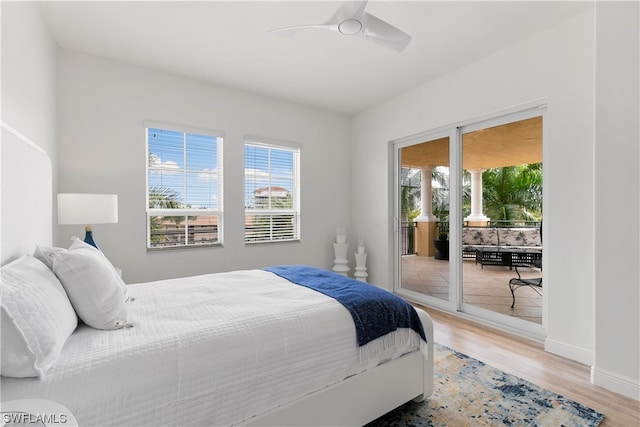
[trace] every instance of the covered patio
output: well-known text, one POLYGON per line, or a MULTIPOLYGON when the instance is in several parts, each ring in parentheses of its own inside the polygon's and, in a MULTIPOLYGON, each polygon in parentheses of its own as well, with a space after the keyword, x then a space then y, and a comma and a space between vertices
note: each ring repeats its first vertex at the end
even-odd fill
MULTIPOLYGON (((442 202, 442 193, 435 195, 432 186, 436 183, 448 193, 448 187, 435 179, 436 171, 448 178, 450 139, 446 136, 401 148, 401 167, 420 170, 420 214, 415 220, 414 236, 414 254, 402 256, 401 287, 440 299, 453 301, 449 294, 449 265, 448 256, 436 250, 435 243, 448 249, 449 245, 440 235, 449 230, 449 219, 448 202, 442 202), (439 201, 438 208, 434 209, 435 200, 439 201)), ((483 206, 483 172, 488 169, 542 163, 543 117, 537 115, 532 117, 503 124, 462 133, 462 169, 470 173, 470 205, 462 218, 464 227, 523 227, 525 222, 541 224, 535 221, 522 221, 518 219, 490 218, 485 214, 483 206)), ((511 309, 512 299, 509 281, 517 276, 516 271, 501 263, 481 266, 474 258, 463 258, 461 303, 465 303, 494 312, 542 325, 543 299, 537 291, 528 286, 519 287, 515 292, 515 306, 511 309)), ((542 277, 539 268, 518 267, 523 278, 542 277)), ((408 250, 402 253, 412 253, 408 250)))
MULTIPOLYGON (((542 162, 542 143, 543 137, 542 116, 530 118, 462 134, 462 168, 471 174, 471 213, 463 219, 466 226, 486 226, 490 220, 499 220, 500 218, 488 218, 483 211, 483 190, 482 173, 488 169, 542 162)), ((417 254, 421 256, 433 256, 437 252, 432 241, 438 238, 439 233, 435 224, 446 219, 437 217, 433 214, 432 203, 432 172, 438 167, 449 167, 449 137, 445 137, 402 148, 401 153, 402 168, 419 169, 421 173, 420 215, 414 220, 419 224, 416 231, 416 244, 417 254)))
MULTIPOLYGON (((515 271, 503 266, 484 266, 476 265, 474 260, 466 259, 463 263, 463 281, 464 287, 463 302, 495 312, 540 324, 542 323, 542 297, 532 289, 528 287, 521 287, 515 291, 516 300, 515 307, 511 309, 512 299, 508 284, 510 279, 517 276, 515 271)), ((402 288, 411 290, 445 300, 449 300, 449 262, 429 257, 413 255, 404 255, 402 259, 402 288)), ((523 278, 539 277, 541 273, 537 269, 519 268, 523 278)))

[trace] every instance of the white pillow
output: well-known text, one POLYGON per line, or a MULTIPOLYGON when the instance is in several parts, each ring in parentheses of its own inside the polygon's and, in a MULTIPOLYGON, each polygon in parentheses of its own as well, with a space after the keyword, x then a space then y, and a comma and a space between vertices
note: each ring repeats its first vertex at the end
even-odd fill
POLYGON ((49 269, 53 270, 52 262, 53 262, 52 258, 54 254, 66 251, 66 248, 54 247, 46 247, 36 246, 33 256, 44 263, 49 269))
POLYGON ((118 281, 123 291, 124 297, 125 302, 130 302, 134 300, 134 298, 129 296, 127 287, 126 283, 122 279, 122 271, 114 266, 113 265, 104 254, 101 249, 95 247, 85 242, 77 237, 74 236, 70 239, 72 240, 72 244, 69 249, 70 250, 84 248, 93 250, 97 250, 105 259, 109 265, 118 276, 118 281))
POLYGON ((98 249, 75 238, 73 243, 68 251, 53 254, 53 270, 63 285, 73 306, 81 319, 88 325, 97 329, 118 329, 126 326, 130 326, 127 322, 127 308, 122 293, 126 286, 115 269, 107 259, 98 249))
MULTIPOLYGON (((53 259, 56 254, 62 253, 67 251, 67 249, 58 247, 46 247, 36 246, 33 256, 44 263, 53 271, 53 259)), ((95 248, 74 236, 72 239, 73 242, 71 246, 72 248, 85 247, 95 248)), ((121 282, 121 286, 123 291, 125 302, 130 302, 134 300, 133 298, 129 296, 127 287, 123 280, 121 282)), ((113 267, 119 277, 122 277, 121 270, 113 267)), ((104 255, 100 249, 97 250, 104 255)))
POLYGON ((0 269, 1 275, 1 371, 3 376, 14 377, 42 377, 58 358, 65 342, 77 326, 77 316, 61 284, 49 268, 40 261, 29 255, 25 255, 0 269))

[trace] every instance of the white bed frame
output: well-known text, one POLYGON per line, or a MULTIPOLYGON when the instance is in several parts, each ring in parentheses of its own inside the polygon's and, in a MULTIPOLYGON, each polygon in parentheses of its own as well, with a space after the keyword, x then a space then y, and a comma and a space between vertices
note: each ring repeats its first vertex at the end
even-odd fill
MULTIPOLYGON (((427 337, 428 361, 418 350, 310 394, 266 413, 258 415, 242 425, 249 426, 300 426, 311 425, 334 426, 352 426, 363 425, 371 421, 410 400, 421 400, 431 395, 433 391, 433 322, 426 312, 418 310, 427 337)), ((26 253, 33 253, 35 245, 52 246, 52 208, 53 192, 51 163, 45 151, 2 121, 1 180, 1 206, 0 213, 1 243, 0 256, 2 266, 26 253)))

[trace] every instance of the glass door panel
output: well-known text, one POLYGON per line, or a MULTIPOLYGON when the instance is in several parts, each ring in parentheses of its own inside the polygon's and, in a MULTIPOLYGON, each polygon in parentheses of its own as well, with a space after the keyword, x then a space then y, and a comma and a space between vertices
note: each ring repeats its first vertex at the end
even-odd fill
POLYGON ((449 206, 450 202, 449 181, 449 154, 450 136, 445 136, 400 148, 401 175, 399 180, 400 212, 400 288, 411 293, 418 293, 427 299, 445 301, 450 301, 449 232, 449 206))
POLYGON ((504 323, 525 321, 542 324, 542 298, 537 288, 525 286, 512 293, 509 283, 519 273, 527 277, 541 277, 542 257, 541 233, 542 207, 542 115, 500 124, 491 123, 462 129, 462 212, 463 224, 461 232, 462 256, 461 310, 504 323))

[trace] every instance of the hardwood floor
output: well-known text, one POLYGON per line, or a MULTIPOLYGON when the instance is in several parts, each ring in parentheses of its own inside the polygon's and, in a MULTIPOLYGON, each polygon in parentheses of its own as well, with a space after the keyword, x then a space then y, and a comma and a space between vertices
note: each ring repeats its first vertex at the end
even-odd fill
POLYGON ((475 358, 504 371, 512 374, 606 414, 602 427, 640 427, 640 402, 596 386, 590 383, 590 367, 544 351, 542 344, 487 327, 432 308, 420 306, 430 314, 434 322, 434 338, 436 342, 475 358))

